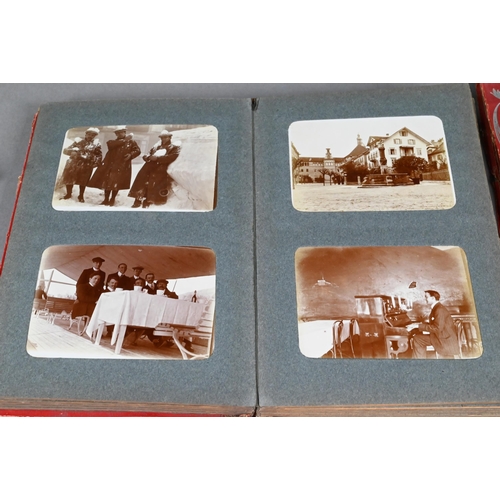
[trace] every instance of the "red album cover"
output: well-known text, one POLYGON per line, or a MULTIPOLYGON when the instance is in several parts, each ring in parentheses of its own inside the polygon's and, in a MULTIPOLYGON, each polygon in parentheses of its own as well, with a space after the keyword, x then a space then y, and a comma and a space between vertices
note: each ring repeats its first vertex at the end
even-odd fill
POLYGON ((478 83, 476 87, 481 124, 481 130, 483 142, 488 156, 490 170, 492 177, 492 183, 495 195, 497 222, 500 234, 500 83, 478 83))

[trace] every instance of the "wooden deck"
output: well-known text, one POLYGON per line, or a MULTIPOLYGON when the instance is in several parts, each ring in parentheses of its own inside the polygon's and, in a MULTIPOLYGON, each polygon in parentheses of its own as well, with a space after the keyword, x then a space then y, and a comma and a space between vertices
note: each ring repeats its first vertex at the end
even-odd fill
MULTIPOLYGON (((95 345, 85 332, 80 337, 76 331, 76 326, 69 330, 69 321, 56 319, 55 324, 51 324, 44 318, 33 315, 31 319, 27 345, 27 350, 29 354, 35 357, 64 358, 130 359, 183 359, 177 347, 167 347, 155 348, 147 337, 138 339, 135 345, 131 345, 130 337, 135 335, 131 334, 126 336, 121 352, 117 355, 114 351, 115 347, 110 345, 111 335, 103 336, 100 345, 95 345)), ((202 346, 193 346, 195 353, 199 347, 200 353, 207 349, 202 346)))

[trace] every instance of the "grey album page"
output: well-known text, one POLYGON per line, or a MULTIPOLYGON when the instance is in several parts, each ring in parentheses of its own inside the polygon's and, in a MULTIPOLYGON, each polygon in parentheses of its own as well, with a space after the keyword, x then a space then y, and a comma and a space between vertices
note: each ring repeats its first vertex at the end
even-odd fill
POLYGON ((499 306, 500 250, 485 166, 480 146, 471 92, 467 85, 433 85, 297 98, 261 99, 255 114, 255 144, 258 358, 259 402, 261 407, 426 404, 447 404, 499 402, 500 368, 499 306))
POLYGON ((33 400, 94 402, 108 408, 111 401, 120 408, 120 403, 225 406, 252 408, 256 405, 252 141, 252 112, 250 99, 139 99, 46 104, 39 112, 0 283, 0 399, 5 402, 33 400))

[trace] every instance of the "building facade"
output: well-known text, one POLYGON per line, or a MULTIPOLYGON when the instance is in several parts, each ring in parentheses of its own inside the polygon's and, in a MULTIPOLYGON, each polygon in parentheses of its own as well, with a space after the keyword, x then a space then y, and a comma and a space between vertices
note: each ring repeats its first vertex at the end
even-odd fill
POLYGON ((409 129, 405 127, 390 135, 384 136, 370 136, 368 140, 368 146, 369 150, 368 157, 370 171, 380 169, 381 173, 391 172, 395 161, 405 156, 416 156, 429 161, 427 149, 431 143, 421 137, 409 129))
POLYGON ((320 182, 325 178, 343 176, 345 172, 343 168, 348 163, 354 163, 360 167, 365 167, 370 171, 384 173, 392 172, 395 161, 405 156, 416 156, 424 159, 429 162, 436 161, 438 165, 447 164, 446 155, 443 138, 436 141, 429 142, 406 127, 402 127, 391 135, 381 136, 370 136, 366 147, 358 133, 356 146, 346 157, 332 157, 331 148, 327 148, 324 157, 301 157, 292 143, 292 156, 297 153, 296 162, 297 166, 295 178, 296 182, 320 182), (325 171, 330 172, 325 175, 325 171))
POLYGON ((444 141, 444 138, 442 138, 437 141, 431 141, 431 143, 427 149, 428 155, 428 159, 429 163, 435 163, 437 171, 447 167, 448 163, 444 141))

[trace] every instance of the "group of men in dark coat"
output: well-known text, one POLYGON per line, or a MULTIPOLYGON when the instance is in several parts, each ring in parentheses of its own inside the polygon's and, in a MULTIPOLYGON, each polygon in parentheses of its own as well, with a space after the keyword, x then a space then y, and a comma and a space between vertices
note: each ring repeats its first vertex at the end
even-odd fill
POLYGON ((141 266, 133 266, 134 276, 126 276, 127 264, 121 262, 118 266, 118 271, 108 275, 106 281, 106 273, 100 269, 105 260, 100 257, 93 257, 93 267, 83 270, 76 284, 76 294, 77 298, 74 304, 71 317, 75 318, 79 316, 91 316, 94 310, 96 304, 101 294, 113 292, 120 290, 134 290, 155 295, 163 295, 169 298, 179 298, 175 292, 168 290, 168 281, 163 279, 155 280, 154 273, 148 273, 145 279, 141 277, 142 271, 145 269, 141 266))
POLYGON ((133 139, 133 134, 128 134, 126 126, 117 126, 114 131, 116 139, 107 141, 108 150, 103 161, 101 146, 97 137, 99 129, 91 127, 86 131, 84 139, 77 138, 69 147, 62 151, 69 156, 62 174, 61 181, 66 187, 66 194, 61 199, 71 199, 73 185, 79 185, 79 192, 78 199, 81 203, 85 202, 84 195, 86 186, 104 190, 104 199, 100 205, 114 206, 117 194, 121 190, 130 189, 128 196, 134 198, 133 208, 148 208, 151 204, 160 205, 165 204, 172 187, 173 180, 167 171, 169 167, 179 156, 181 149, 180 143, 172 144, 172 133, 166 130, 162 131, 159 136, 160 140, 155 145, 148 154, 143 156, 145 163, 136 177, 132 186, 132 161, 140 155, 141 151, 137 144, 133 139))

